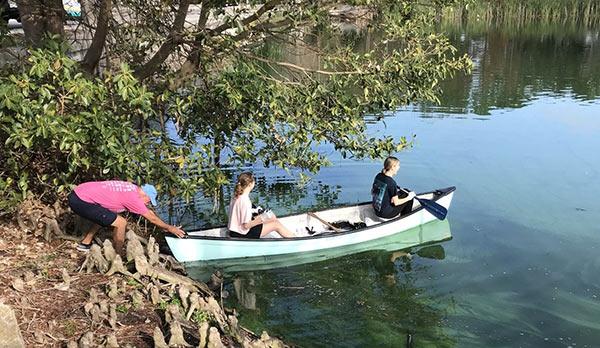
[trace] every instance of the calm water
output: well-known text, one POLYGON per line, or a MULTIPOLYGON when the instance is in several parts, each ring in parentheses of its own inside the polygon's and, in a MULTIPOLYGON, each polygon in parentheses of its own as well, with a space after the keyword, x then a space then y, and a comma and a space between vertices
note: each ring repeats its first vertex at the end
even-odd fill
MULTIPOLYGON (((410 247, 411 258, 390 250, 368 250, 348 255, 324 257, 271 269, 262 265, 249 265, 225 271, 230 295, 225 304, 241 312, 241 324, 255 331, 265 330, 303 347, 405 347, 410 340, 413 347, 600 347, 600 210, 597 197, 600 192, 600 43, 599 31, 573 27, 529 27, 492 29, 480 24, 461 28, 443 26, 460 49, 474 57, 475 67, 472 76, 459 76, 446 83, 442 106, 413 106, 387 116, 386 127, 375 125, 370 131, 398 135, 417 134, 418 144, 409 151, 400 153, 401 168, 396 181, 419 192, 454 185, 458 187, 446 223, 436 223, 423 227, 423 233, 450 232, 453 239, 425 247, 410 247)), ((333 166, 322 170, 308 187, 298 188, 280 171, 252 168, 261 178, 253 200, 272 207, 276 213, 285 214, 320 206, 368 200, 371 181, 382 165, 376 162, 344 160, 332 153, 333 166)), ((202 269, 191 267, 190 272, 202 278, 202 269)))

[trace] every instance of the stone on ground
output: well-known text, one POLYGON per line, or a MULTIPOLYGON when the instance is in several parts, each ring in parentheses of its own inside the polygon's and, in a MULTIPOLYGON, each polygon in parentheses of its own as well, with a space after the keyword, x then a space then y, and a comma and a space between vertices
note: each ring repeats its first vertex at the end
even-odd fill
POLYGON ((0 303, 0 347, 7 348, 25 348, 24 342, 13 310, 10 306, 6 305, 0 303))

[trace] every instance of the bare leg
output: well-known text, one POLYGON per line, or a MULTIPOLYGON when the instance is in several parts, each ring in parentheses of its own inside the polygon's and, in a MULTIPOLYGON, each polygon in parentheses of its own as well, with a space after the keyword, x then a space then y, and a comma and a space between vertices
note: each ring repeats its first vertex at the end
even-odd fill
POLYGON ((82 241, 81 243, 87 245, 88 245, 92 242, 93 238, 97 232, 101 229, 101 226, 97 224, 93 224, 85 237, 82 241))
POLYGON ((114 227, 113 235, 113 239, 115 251, 123 257, 123 247, 125 236, 125 231, 127 223, 126 219, 119 215, 117 217, 113 223, 110 225, 114 227))
POLYGON ((261 234, 261 238, 262 237, 269 233, 273 231, 275 231, 284 238, 292 238, 296 237, 293 233, 289 231, 286 227, 282 225, 278 219, 271 219, 264 222, 261 234))

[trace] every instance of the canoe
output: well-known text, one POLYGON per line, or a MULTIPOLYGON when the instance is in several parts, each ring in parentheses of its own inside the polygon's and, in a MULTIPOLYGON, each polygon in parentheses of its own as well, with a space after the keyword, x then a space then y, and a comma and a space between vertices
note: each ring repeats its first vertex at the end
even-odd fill
MULTIPOLYGON (((165 237, 171 251, 176 259, 181 262, 260 257, 297 254, 350 246, 371 241, 400 233, 435 220, 434 216, 421 206, 418 201, 414 199, 412 211, 408 214, 391 219, 383 219, 376 216, 370 202, 365 202, 357 204, 326 209, 314 212, 320 219, 332 223, 340 221, 346 221, 352 224, 360 224, 367 227, 332 232, 327 226, 306 212, 278 217, 282 224, 296 234, 297 238, 287 239, 281 238, 275 233, 271 233, 262 238, 257 240, 229 237, 226 226, 213 227, 194 231, 188 231, 186 238, 165 237), (309 230, 315 234, 309 234, 309 230)), ((448 209, 453 197, 455 186, 419 194, 419 198, 431 200, 448 209)))
POLYGON ((442 221, 438 220, 385 237, 361 243, 333 248, 292 254, 208 260, 188 262, 185 263, 187 275, 194 279, 208 282, 211 275, 218 270, 226 277, 233 276, 238 272, 258 271, 290 267, 310 263, 314 263, 346 256, 374 251, 387 252, 391 258, 408 254, 417 257, 432 259, 445 259, 445 254, 442 243, 452 239, 449 223, 447 219, 442 221))

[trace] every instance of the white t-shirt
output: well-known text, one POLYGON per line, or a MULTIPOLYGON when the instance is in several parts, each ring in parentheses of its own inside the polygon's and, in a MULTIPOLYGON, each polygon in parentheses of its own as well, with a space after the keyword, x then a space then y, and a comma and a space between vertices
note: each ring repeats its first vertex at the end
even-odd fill
POLYGON ((244 223, 249 223, 252 219, 252 204, 248 194, 243 194, 234 199, 232 198, 229 209, 229 216, 228 229, 230 230, 244 235, 248 233, 249 229, 245 229, 243 226, 244 223))

